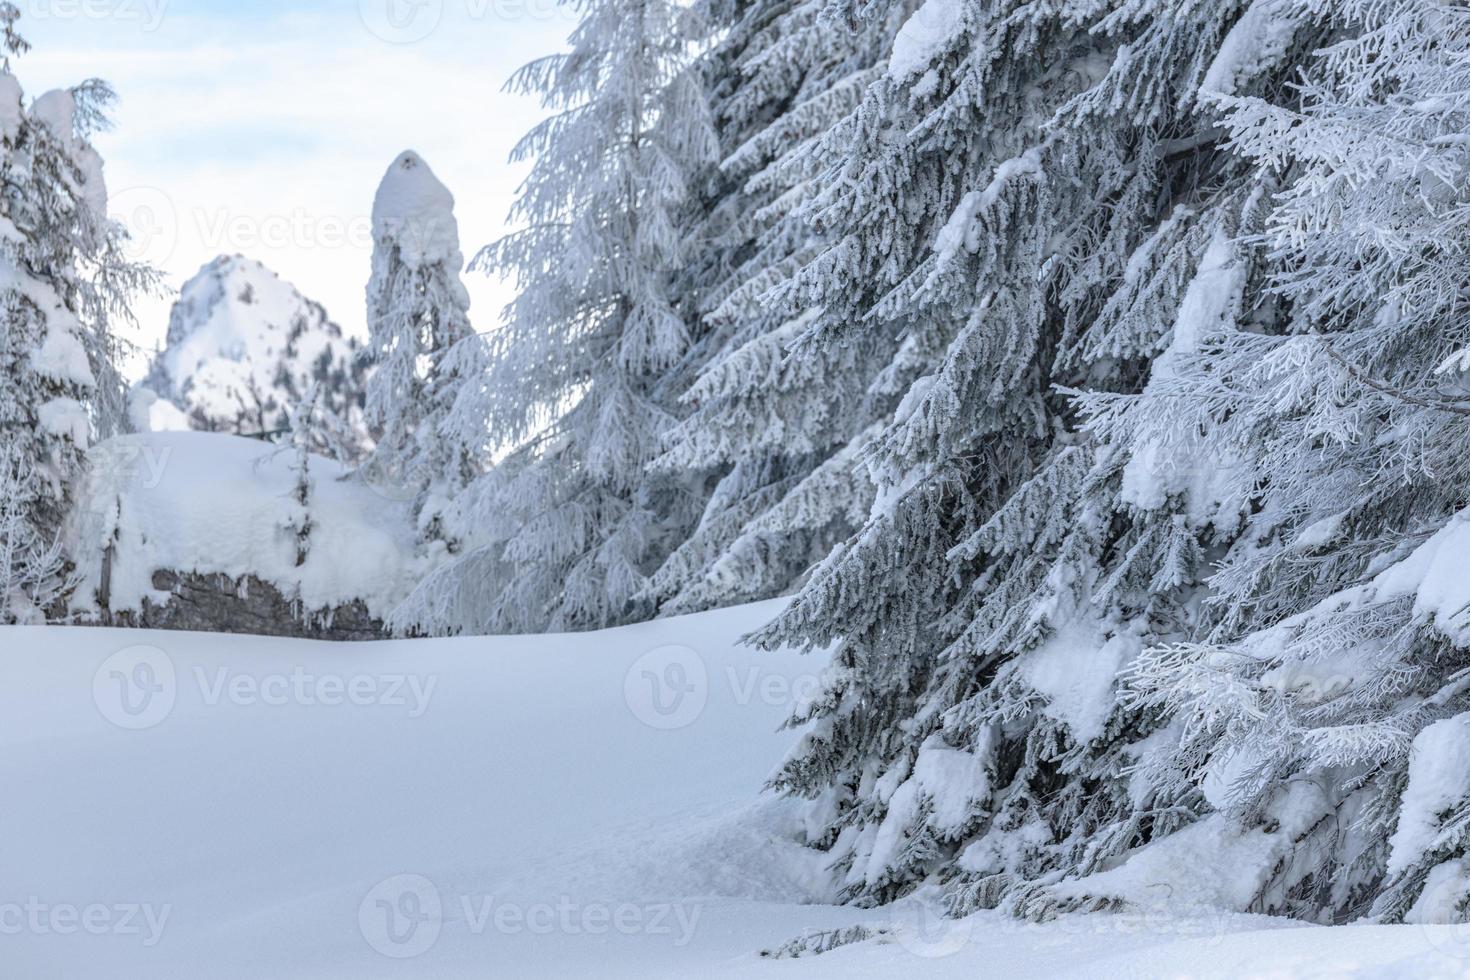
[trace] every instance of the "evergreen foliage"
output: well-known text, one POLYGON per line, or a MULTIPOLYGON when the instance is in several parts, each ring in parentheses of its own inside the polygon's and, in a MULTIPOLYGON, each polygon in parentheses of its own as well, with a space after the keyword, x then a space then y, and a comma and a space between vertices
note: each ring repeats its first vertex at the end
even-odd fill
POLYGON ((479 391, 485 348, 468 321, 469 297, 460 277, 463 264, 453 198, 418 154, 408 150, 392 163, 375 198, 373 274, 367 290, 369 342, 374 368, 367 385, 367 419, 377 443, 364 468, 366 477, 385 491, 413 502, 420 526, 430 546, 453 550, 459 543, 447 513, 453 501, 480 473, 488 439, 473 399, 479 391))
POLYGON ((652 611, 644 593, 648 578, 694 520, 700 491, 682 473, 664 478, 648 471, 678 410, 662 379, 699 339, 697 318, 672 288, 688 247, 683 232, 692 196, 690 179, 717 152, 705 100, 689 62, 688 46, 700 38, 696 12, 668 0, 588 0, 568 53, 546 57, 521 69, 509 87, 539 95, 553 115, 522 140, 515 157, 534 161, 512 217, 525 227, 479 254, 479 268, 514 276, 521 290, 492 338, 493 356, 485 382, 473 387, 477 414, 497 439, 514 448, 508 459, 459 501, 478 533, 472 549, 428 580, 395 619, 401 627, 436 631, 581 630, 626 622, 652 611))
POLYGON ((66 588, 66 562, 55 537, 90 443, 122 431, 126 424, 126 392, 117 368, 121 345, 112 325, 126 316, 129 294, 154 284, 154 273, 125 258, 125 231, 107 217, 107 194, 100 157, 88 140, 103 125, 114 94, 105 83, 92 79, 72 89, 47 92, 28 107, 8 60, 29 48, 16 31, 19 10, 6 2, 0 5, 7 61, 0 79, 0 502, 0 622, 37 622, 66 588))
POLYGON ((1429 0, 925 0, 921 3, 588 0, 570 52, 530 65, 514 81, 555 112, 520 148, 534 163, 515 215, 525 228, 480 255, 480 267, 513 274, 520 290, 483 370, 457 376, 452 419, 487 428, 507 449, 484 476, 448 480, 444 511, 473 531, 395 618, 400 629, 433 632, 588 629, 793 592, 794 600, 754 642, 831 652, 823 690, 793 717, 802 739, 771 785, 808 800, 807 843, 830 854, 837 898, 878 904, 938 882, 957 913, 992 906, 1031 916, 1144 901, 1147 882, 1191 862, 1229 861, 1228 906, 1328 921, 1363 915, 1436 922, 1470 917, 1470 767, 1457 747, 1470 723, 1470 585, 1454 553, 1465 545, 1470 352, 1465 303, 1470 13, 1429 0), (1254 862, 1220 857, 1248 841, 1254 862))

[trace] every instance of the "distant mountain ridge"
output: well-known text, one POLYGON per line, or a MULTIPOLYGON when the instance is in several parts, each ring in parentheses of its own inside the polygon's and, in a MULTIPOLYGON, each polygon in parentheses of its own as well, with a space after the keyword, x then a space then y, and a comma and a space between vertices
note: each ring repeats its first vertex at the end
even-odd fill
MULTIPOLYGON (((368 443, 362 412, 366 364, 360 342, 346 335, 321 306, 258 261, 238 255, 222 255, 209 263, 184 286, 171 314, 165 345, 155 356, 141 388, 178 409, 191 429, 276 439, 289 430, 292 411, 316 388, 321 409, 356 451, 368 443)), ((180 428, 184 420, 152 405, 144 428, 180 428)))

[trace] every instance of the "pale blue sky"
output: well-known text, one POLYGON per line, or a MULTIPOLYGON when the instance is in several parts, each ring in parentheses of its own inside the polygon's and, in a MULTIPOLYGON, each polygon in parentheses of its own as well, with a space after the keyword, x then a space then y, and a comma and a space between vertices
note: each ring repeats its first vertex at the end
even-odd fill
MULTIPOLYGON (((456 196, 466 257, 501 234, 521 171, 505 160, 514 142, 541 114, 535 101, 501 93, 503 82, 523 61, 558 49, 576 21, 570 9, 547 0, 22 0, 22 31, 36 47, 13 67, 30 96, 93 76, 109 79, 120 93, 115 130, 99 137, 116 216, 138 228, 141 256, 161 266, 175 287, 217 254, 236 251, 259 259, 317 300, 350 332, 363 332, 363 295, 372 250, 367 225, 376 184, 398 151, 412 147, 421 153, 456 196)), ((504 286, 468 275, 478 324, 490 328, 506 295, 504 286)), ((164 335, 169 302, 140 303, 140 342, 149 347, 164 335)))

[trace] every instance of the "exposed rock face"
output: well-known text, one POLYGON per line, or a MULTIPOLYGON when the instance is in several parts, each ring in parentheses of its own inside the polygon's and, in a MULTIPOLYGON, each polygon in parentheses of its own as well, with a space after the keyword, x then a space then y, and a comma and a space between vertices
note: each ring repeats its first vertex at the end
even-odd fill
POLYGON ((309 611, 282 595, 277 588, 251 575, 238 580, 222 575, 159 571, 152 576, 155 589, 172 593, 171 601, 161 605, 145 599, 141 610, 113 613, 104 609, 100 618, 103 625, 182 631, 219 632, 338 641, 361 641, 383 639, 388 636, 381 622, 373 618, 363 603, 357 601, 334 610, 309 611))

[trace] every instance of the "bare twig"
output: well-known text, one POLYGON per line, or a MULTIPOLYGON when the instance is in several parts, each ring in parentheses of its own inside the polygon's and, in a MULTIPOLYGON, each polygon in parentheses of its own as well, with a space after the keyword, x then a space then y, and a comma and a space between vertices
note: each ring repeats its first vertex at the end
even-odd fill
POLYGON ((1346 360, 1340 353, 1336 351, 1325 336, 1319 336, 1323 349, 1332 360, 1340 366, 1355 380, 1379 392, 1409 404, 1429 409, 1470 417, 1470 404, 1446 398, 1434 398, 1416 395, 1382 381, 1377 380, 1367 375, 1362 369, 1346 360))

